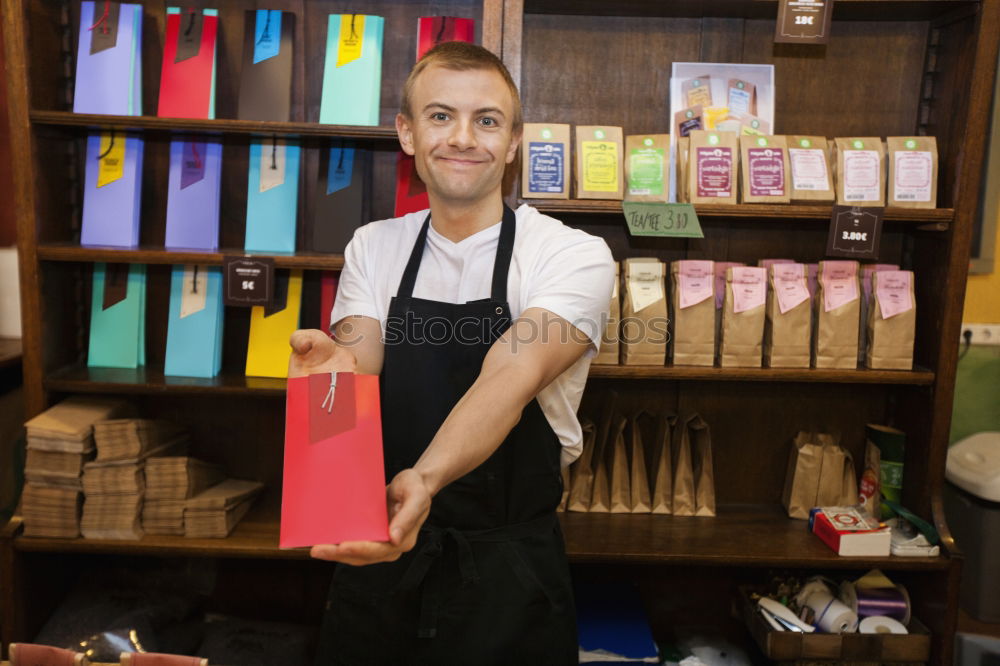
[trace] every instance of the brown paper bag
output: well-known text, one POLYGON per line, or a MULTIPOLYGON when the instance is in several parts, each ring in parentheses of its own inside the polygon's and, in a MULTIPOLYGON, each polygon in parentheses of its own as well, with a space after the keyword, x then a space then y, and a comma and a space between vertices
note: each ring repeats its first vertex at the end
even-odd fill
POLYGON ((684 435, 689 438, 692 450, 692 470, 695 483, 695 516, 716 516, 716 501, 714 487, 714 474, 710 430, 708 425, 699 415, 693 414, 687 421, 684 428, 684 435))
POLYGON ((651 473, 652 484, 651 507, 651 513, 658 514, 671 514, 673 502, 673 474, 672 441, 674 427, 676 423, 676 417, 672 415, 663 415, 658 418, 656 432, 651 446, 647 447, 648 467, 651 473))
POLYGON ((817 444, 810 433, 802 431, 797 434, 790 450, 786 473, 782 502, 790 518, 808 519, 810 509, 817 506, 817 495, 822 464, 823 444, 817 444))
POLYGON ((658 202, 669 202, 669 148, 670 136, 666 134, 652 134, 648 135, 630 135, 625 138, 625 164, 626 186, 625 199, 629 201, 658 202))
POLYGON ((859 338, 858 355, 858 362, 860 366, 866 363, 867 349, 868 324, 873 295, 872 288, 872 276, 875 272, 891 270, 897 271, 901 268, 895 264, 877 264, 861 265, 860 270, 861 289, 859 338))
POLYGON ((631 513, 631 478, 630 465, 628 457, 628 447, 626 443, 626 427, 628 420, 621 415, 615 425, 615 435, 613 442, 609 442, 609 448, 605 459, 608 471, 608 476, 610 488, 610 513, 631 513))
POLYGON ((818 292, 815 299, 816 327, 813 349, 813 363, 816 368, 856 369, 860 302, 860 290, 858 276, 858 263, 854 261, 820 261, 818 279, 818 292))
POLYGON ((671 263, 671 313, 670 318, 673 361, 674 365, 690 365, 713 366, 715 357, 715 330, 714 265, 712 261, 698 260, 680 260, 671 263))
POLYGON ((837 138, 835 142, 837 150, 837 176, 836 180, 837 204, 851 206, 885 206, 886 196, 884 160, 885 156, 881 139, 876 137, 853 137, 849 138, 837 138))
POLYGON ((593 492, 589 512, 611 512, 613 504, 612 493, 612 478, 615 448, 618 440, 622 438, 626 421, 625 417, 617 413, 612 417, 611 426, 606 438, 602 441, 598 441, 595 451, 595 460, 593 492))
POLYGON ((888 205, 907 208, 937 208, 938 162, 937 144, 935 136, 914 136, 912 137, 888 137, 887 142, 889 175, 888 180, 889 192, 888 205))
POLYGON ((730 132, 692 130, 689 135, 688 200, 693 203, 737 204, 737 195, 739 157, 738 134, 730 132))
POLYGON ((620 308, 619 273, 619 264, 615 263, 615 278, 609 312, 609 316, 601 342, 600 350, 593 360, 591 364, 602 365, 617 365, 619 361, 619 328, 621 316, 620 308))
POLYGON ((822 442, 822 462, 816 500, 816 506, 839 506, 852 505, 857 502, 857 486, 852 457, 846 450, 834 443, 835 439, 831 436, 819 434, 816 438, 818 443, 822 442))
POLYGON ((729 79, 728 84, 727 101, 727 105, 731 113, 748 114, 753 115, 757 115, 757 101, 755 84, 739 79, 729 79))
POLYGON ((889 369, 912 370, 916 319, 916 302, 914 292, 914 277, 912 271, 881 271, 872 274, 873 296, 867 324, 868 337, 865 367, 872 369, 889 369))
POLYGON ((761 367, 767 293, 767 270, 761 267, 732 267, 727 270, 726 290, 724 299, 722 331, 720 346, 720 367, 761 367))
POLYGON ((601 426, 596 427, 592 422, 582 422, 583 430, 583 448, 580 456, 573 464, 570 469, 570 488, 565 508, 569 511, 584 512, 589 510, 593 491, 594 471, 594 456, 596 445, 597 432, 601 426))
POLYGON ((623 146, 623 137, 622 128, 610 126, 576 126, 576 199, 597 199, 622 200, 624 195, 623 146))
POLYGON ((789 180, 789 163, 788 152, 784 136, 744 135, 739 138, 740 150, 741 195, 743 203, 789 203, 791 199, 789 180))
POLYGON ((721 339, 721 334, 723 314, 723 309, 726 287, 727 272, 730 267, 744 266, 745 264, 738 262, 723 262, 715 261, 713 267, 715 279, 715 305, 716 309, 715 326, 716 330, 715 334, 716 346, 714 354, 717 359, 720 352, 719 346, 721 339))
POLYGON ((673 481, 672 510, 674 516, 691 516, 695 515, 697 503, 696 488, 690 438, 687 426, 687 419, 680 419, 673 430, 673 444, 674 448, 673 467, 674 476, 673 481))
POLYGON ((525 123, 523 127, 522 144, 522 198, 542 198, 569 199, 571 166, 570 125, 551 123, 525 123))
POLYGON ((626 438, 629 463, 630 497, 629 508, 632 513, 649 513, 651 509, 651 493, 649 476, 647 472, 645 447, 644 442, 651 432, 648 428, 644 433, 642 426, 648 425, 652 417, 643 411, 632 417, 629 421, 626 438))
POLYGON ((709 75, 705 75, 682 81, 682 93, 688 107, 701 106, 712 106, 711 84, 709 75))
POLYGON ((664 263, 652 258, 631 258, 625 260, 625 289, 622 311, 622 338, 620 342, 622 363, 626 365, 665 365, 667 345, 667 305, 665 289, 664 263))
POLYGON ((705 129, 705 123, 703 115, 703 106, 697 105, 676 112, 674 118, 674 136, 681 138, 688 136, 691 131, 705 129))
POLYGON ((833 202, 836 196, 829 152, 826 138, 817 136, 801 136, 796 135, 786 137, 789 155, 790 181, 792 202, 833 202))
POLYGON ((764 362, 767 367, 783 367, 808 368, 810 364, 811 302, 807 282, 807 272, 805 264, 772 264, 769 273, 769 279, 764 336, 764 362))
POLYGON ((565 466, 561 467, 562 496, 556 511, 565 511, 567 507, 570 489, 571 477, 570 466, 565 466))

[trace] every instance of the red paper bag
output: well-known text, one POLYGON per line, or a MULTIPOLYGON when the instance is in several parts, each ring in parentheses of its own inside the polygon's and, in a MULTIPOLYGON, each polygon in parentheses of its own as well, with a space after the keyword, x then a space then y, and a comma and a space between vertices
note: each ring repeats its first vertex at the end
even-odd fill
POLYGON ((180 14, 167 14, 157 115, 161 117, 196 118, 208 118, 212 115, 213 75, 216 57, 216 41, 219 16, 206 14, 201 11, 188 8, 180 14), (195 49, 179 53, 179 41, 193 24, 201 29, 201 37, 195 49))
POLYGON ((378 376, 337 372, 332 409, 327 410, 331 375, 325 374, 289 379, 287 384, 285 444, 280 537, 279 544, 282 549, 350 541, 389 541, 384 473, 378 376))
POLYGON ((475 19, 446 16, 418 17, 417 61, 430 49, 440 43, 449 41, 474 42, 475 19))

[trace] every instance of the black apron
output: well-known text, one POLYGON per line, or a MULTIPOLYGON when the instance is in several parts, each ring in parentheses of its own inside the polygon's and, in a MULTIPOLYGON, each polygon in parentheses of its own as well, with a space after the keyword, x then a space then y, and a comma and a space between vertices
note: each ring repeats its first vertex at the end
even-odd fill
MULTIPOLYGON (((576 664, 578 657, 574 603, 564 545, 554 510, 561 499, 560 443, 535 398, 523 410, 520 421, 486 462, 438 492, 415 547, 395 562, 358 567, 337 564, 324 620, 317 664, 360 665, 576 664)), ((453 407, 476 380, 490 346, 512 325, 506 285, 516 229, 515 214, 505 206, 494 266, 491 297, 458 305, 412 297, 431 219, 426 217, 388 313, 383 369, 380 380, 386 480, 415 464, 453 407)))

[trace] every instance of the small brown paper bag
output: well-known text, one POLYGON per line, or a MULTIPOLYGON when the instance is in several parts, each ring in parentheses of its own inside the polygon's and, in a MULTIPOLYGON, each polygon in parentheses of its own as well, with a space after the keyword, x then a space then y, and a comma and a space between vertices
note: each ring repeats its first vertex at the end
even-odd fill
POLYGON ((632 513, 651 513, 651 501, 650 480, 647 472, 644 436, 648 437, 648 434, 643 433, 640 421, 644 424, 650 420, 649 415, 644 412, 640 412, 632 417, 629 422, 626 439, 628 446, 630 489, 631 494, 629 508, 632 513))
POLYGON ((726 288, 724 302, 720 348, 720 367, 761 367, 767 293, 767 270, 761 267, 732 267, 727 270, 726 288))
POLYGON ((573 464, 570 469, 570 478, 569 491, 566 502, 566 511, 585 512, 589 510, 593 490, 594 472, 594 456, 598 428, 591 421, 582 422, 583 434, 583 445, 581 455, 573 464))
POLYGON ((860 303, 860 317, 858 359, 859 365, 865 365, 867 354, 867 342, 869 313, 872 306, 873 293, 872 288, 872 276, 874 272, 891 270, 900 271, 899 265, 893 264, 868 264, 860 266, 861 291, 862 295, 860 303))
POLYGON ((723 314, 723 309, 726 287, 727 272, 730 267, 744 266, 745 264, 738 262, 723 262, 715 261, 714 264, 715 286, 714 284, 716 315, 715 321, 716 331, 715 335, 716 343, 715 356, 719 357, 719 344, 721 340, 721 334, 723 314))
POLYGON ((814 367, 821 368, 857 369, 860 292, 858 277, 858 263, 854 261, 820 261, 818 279, 818 292, 815 299, 816 327, 813 349, 814 367))
POLYGON ((872 273, 873 297, 867 324, 868 337, 865 367, 872 369, 887 369, 912 370, 916 317, 916 304, 914 292, 914 277, 912 271, 882 271, 872 273))
POLYGON ((625 291, 622 310, 622 338, 620 342, 622 362, 626 365, 665 365, 667 345, 667 303, 665 289, 664 263, 652 258, 631 258, 625 260, 625 291))
POLYGON ((711 106, 712 102, 710 76, 706 75, 686 80, 682 82, 682 93, 688 107, 701 106, 711 106))
POLYGON ((612 491, 612 476, 614 465, 615 448, 618 440, 622 438, 626 421, 625 417, 617 413, 612 417, 611 426, 606 438, 602 441, 598 441, 595 451, 595 461, 593 492, 589 512, 611 512, 613 504, 612 491))
POLYGON ((674 118, 674 135, 680 138, 687 137, 692 130, 705 130, 705 124, 703 116, 703 106, 697 105, 676 112, 674 118))
POLYGON ((619 361, 619 327, 621 316, 620 308, 619 273, 619 264, 615 263, 615 278, 609 312, 609 316, 601 342, 600 350, 593 360, 591 364, 602 365, 617 365, 619 361))
POLYGON ((852 457, 846 450, 834 443, 835 439, 831 436, 819 434, 817 438, 817 442, 823 441, 821 472, 817 491, 816 506, 844 506, 856 504, 858 498, 856 477, 852 457))
POLYGON ((626 431, 627 419, 621 415, 615 425, 615 436, 609 447, 605 460, 609 471, 608 475, 610 486, 610 513, 631 513, 631 478, 630 465, 628 457, 628 447, 626 443, 626 431))
POLYGON ((580 199, 595 199, 622 200, 624 195, 623 146, 623 137, 622 128, 610 126, 576 126, 576 197, 580 199))
POLYGON ((810 509, 817 506, 817 495, 823 459, 823 445, 815 442, 813 436, 808 432, 800 431, 793 441, 788 460, 782 502, 790 518, 808 519, 810 509))
POLYGON ((884 150, 881 139, 876 137, 854 137, 850 138, 837 138, 835 142, 837 150, 837 169, 836 174, 837 204, 851 206, 885 206, 884 150))
POLYGON ((688 200, 693 203, 737 204, 738 169, 739 161, 738 135, 733 132, 692 130, 689 135, 688 200))
POLYGON ((652 134, 648 135, 630 135, 625 138, 625 162, 626 186, 625 199, 629 201, 656 202, 669 202, 669 148, 670 136, 666 134, 652 134))
POLYGON ((671 316, 673 360, 674 365, 690 365, 713 366, 715 357, 715 283, 713 262, 705 260, 680 260, 671 263, 671 316))
POLYGON ((753 115, 757 115, 757 101, 755 85, 751 82, 738 79, 729 79, 728 84, 727 105, 731 113, 748 114, 753 115))
POLYGON ((907 208, 937 208, 938 162, 937 144, 935 136, 914 136, 912 137, 887 137, 889 172, 888 182, 889 186, 888 205, 907 208))
POLYGON ((673 466, 674 470, 672 506, 673 515, 680 516, 694 516, 696 511, 696 488, 690 438, 688 431, 686 419, 680 419, 673 432, 674 450, 673 466))
POLYGON ((652 442, 652 446, 647 447, 648 465, 653 482, 652 489, 651 513, 658 514, 671 514, 673 502, 673 475, 672 442, 673 430, 676 423, 676 417, 672 415, 661 415, 657 421, 656 433, 652 442))
POLYGON ((789 155, 791 195, 792 202, 833 202, 836 196, 834 189, 832 172, 826 138, 817 136, 795 136, 786 137, 789 155))
POLYGON ((695 484, 695 516, 716 516, 716 501, 714 487, 714 474, 710 430, 708 425, 699 415, 693 414, 687 421, 684 428, 684 434, 691 440, 693 473, 695 484))
POLYGON ((808 368, 810 364, 811 300, 807 283, 806 265, 793 263, 789 264, 772 264, 769 271, 769 280, 764 337, 764 362, 767 367, 783 367, 808 368))
POLYGON ((745 135, 740 137, 741 188, 742 202, 747 203, 789 203, 791 198, 789 180, 789 158, 784 136, 745 135))
POLYGON ((522 144, 522 198, 540 198, 569 199, 571 167, 570 125, 553 123, 525 123, 523 127, 522 144))

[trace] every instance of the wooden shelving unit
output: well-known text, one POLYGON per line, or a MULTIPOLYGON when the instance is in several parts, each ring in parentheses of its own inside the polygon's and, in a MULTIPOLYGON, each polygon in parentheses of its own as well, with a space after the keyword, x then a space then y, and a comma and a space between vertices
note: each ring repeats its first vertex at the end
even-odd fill
MULTIPOLYGON (((831 44, 816 49, 773 45, 775 0, 672 1, 634 0, 452 0, 447 3, 368 0, 352 8, 334 0, 274 4, 299 15, 292 122, 234 121, 239 62, 236 47, 219 50, 218 120, 76 115, 68 105, 79 4, 44 0, 2 0, 13 154, 22 156, 14 170, 24 322, 24 391, 29 416, 69 393, 125 395, 146 415, 184 421, 192 430, 195 454, 224 465, 232 474, 265 481, 270 491, 226 540, 146 537, 138 541, 24 538, 17 518, 0 533, 0 630, 3 642, 30 639, 59 599, 59 591, 41 592, 55 571, 73 573, 87 563, 122 557, 188 557, 260 563, 258 567, 303 566, 306 551, 278 549, 284 381, 244 377, 246 313, 227 309, 223 373, 209 380, 164 377, 162 373, 166 298, 162 274, 174 263, 221 264, 224 255, 241 255, 246 187, 246 145, 254 135, 300 137, 305 152, 320 150, 329 138, 351 138, 373 149, 372 217, 391 214, 396 146, 392 124, 414 49, 416 16, 445 13, 476 18, 481 43, 501 55, 521 89, 526 121, 619 125, 628 134, 668 130, 666 81, 672 61, 774 63, 776 75, 776 125, 780 133, 886 137, 924 133, 936 136, 941 156, 937 210, 886 209, 881 260, 899 263, 917 273, 917 338, 914 371, 593 366, 581 410, 593 416, 613 393, 629 409, 701 414, 712 427, 719 508, 717 518, 569 513, 560 517, 576 573, 615 572, 638 582, 648 595, 658 594, 657 581, 683 579, 725 593, 774 569, 852 573, 876 567, 899 575, 910 590, 915 613, 933 634, 933 664, 951 664, 960 556, 951 540, 940 504, 969 246, 981 183, 983 147, 1000 37, 1000 4, 989 0, 837 0, 831 44), (799 428, 837 429, 857 461, 863 459, 863 425, 871 421, 896 424, 908 433, 904 504, 937 524, 944 538, 941 558, 838 558, 779 508, 788 443, 799 428), (147 142, 141 238, 138 248, 81 247, 79 243, 81 139, 93 127, 140 131, 147 142), (387 16, 380 126, 348 127, 317 124, 320 77, 326 13, 353 10, 387 16), (221 135, 224 149, 220 251, 205 253, 163 248, 167 141, 174 132, 221 135), (151 264, 147 325, 147 367, 133 371, 86 367, 90 265, 95 261, 151 264)), ((529 200, 538 210, 603 237, 618 260, 633 255, 752 262, 782 255, 809 263, 823 258, 830 205, 697 205, 707 236, 700 240, 628 238, 618 201, 529 200)), ((148 4, 143 68, 144 110, 156 109, 163 6, 148 4)), ((316 272, 343 268, 343 256, 301 251, 273 257, 276 266, 316 272)), ((652 619, 655 628, 711 611, 709 599, 678 599, 679 611, 660 610, 652 619)), ((240 45, 244 6, 228 5, 219 10, 227 45, 240 45)), ((290 604, 306 598, 306 582, 280 592, 290 604)), ((246 578, 244 590, 259 588, 259 580, 246 578)))

